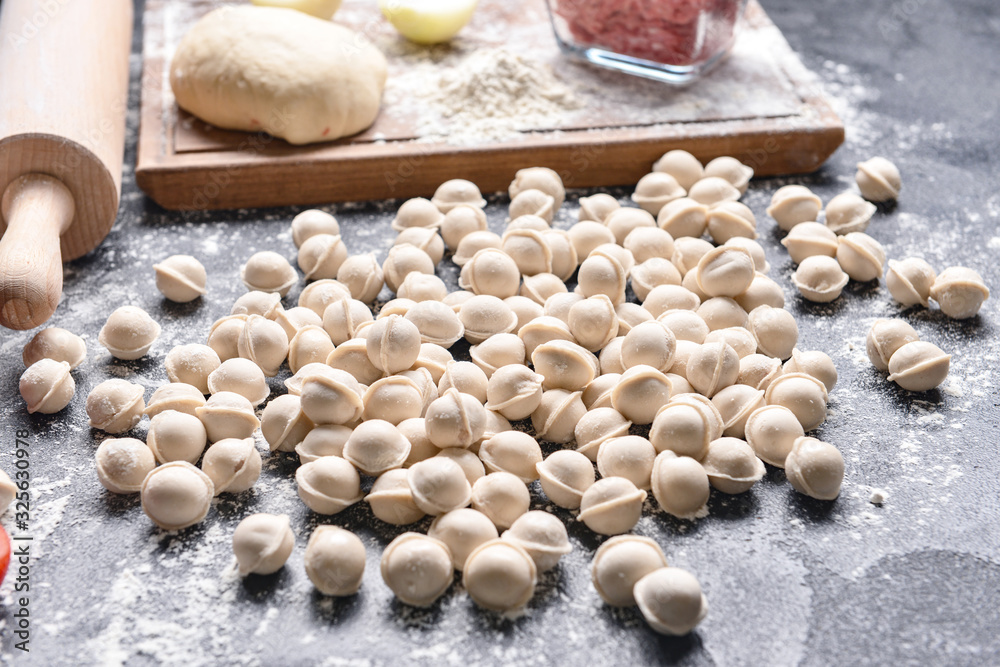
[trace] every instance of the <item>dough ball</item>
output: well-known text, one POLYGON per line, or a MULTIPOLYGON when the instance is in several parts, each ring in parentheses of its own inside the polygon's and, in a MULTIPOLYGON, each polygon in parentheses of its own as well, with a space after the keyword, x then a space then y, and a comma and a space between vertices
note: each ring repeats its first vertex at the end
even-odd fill
POLYGON ((298 145, 331 140, 354 134, 370 126, 378 113, 387 72, 385 57, 363 36, 338 25, 286 8, 244 7, 223 7, 204 16, 180 41, 170 67, 170 84, 179 106, 217 127, 255 132, 264 131, 298 145))
POLYGON ((462 571, 469 554, 484 543, 499 538, 498 530, 488 516, 474 509, 468 508, 460 508, 434 518, 427 535, 443 542, 449 549, 456 570, 462 571))
POLYGON ((839 495, 844 475, 844 460, 842 455, 833 445, 811 437, 799 437, 795 442, 786 460, 786 475, 793 488, 798 492, 819 500, 834 500, 839 495))
POLYGON ((754 170, 733 157, 727 156, 720 156, 707 163, 704 168, 704 177, 719 177, 728 181, 744 195, 746 191, 750 180, 754 174, 754 170))
POLYGON ((531 167, 516 171, 515 177, 507 190, 512 200, 523 191, 531 189, 539 190, 555 198, 554 209, 558 210, 562 205, 565 199, 565 188, 562 180, 558 173, 549 168, 543 167, 531 167))
POLYGON ((253 5, 269 7, 284 7, 293 9, 321 19, 325 19, 329 20, 335 14, 342 4, 342 0, 251 0, 253 5))
POLYGON ((384 473, 377 478, 365 500, 369 505, 374 516, 381 521, 394 525, 407 525, 423 519, 426 514, 417 507, 407 481, 408 472, 404 469, 398 468, 384 473))

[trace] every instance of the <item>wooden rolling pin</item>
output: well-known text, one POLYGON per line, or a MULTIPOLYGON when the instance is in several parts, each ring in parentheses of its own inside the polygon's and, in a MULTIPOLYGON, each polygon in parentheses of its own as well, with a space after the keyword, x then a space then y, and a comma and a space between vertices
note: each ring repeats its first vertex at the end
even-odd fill
POLYGON ((4 0, 0 6, 0 93, 4 97, 0 115, 0 246, 0 325, 15 329, 30 329, 43 323, 54 313, 62 292, 62 262, 82 256, 98 245, 110 231, 117 215, 120 194, 133 14, 132 0, 4 0))

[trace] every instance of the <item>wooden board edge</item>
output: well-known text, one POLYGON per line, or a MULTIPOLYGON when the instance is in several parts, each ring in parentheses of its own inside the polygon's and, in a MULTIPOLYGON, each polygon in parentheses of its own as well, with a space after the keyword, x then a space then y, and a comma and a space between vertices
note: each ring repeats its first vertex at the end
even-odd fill
MULTIPOLYGON (((633 137, 594 144, 567 137, 556 143, 546 140, 495 151, 428 148, 425 153, 400 157, 396 155, 356 156, 312 162, 307 179, 303 177, 300 160, 234 160, 226 167, 194 160, 172 165, 144 165, 136 171, 137 182, 157 204, 169 209, 192 210, 311 204, 431 195, 439 183, 457 176, 475 181, 484 192, 505 191, 517 168, 535 165, 549 166, 560 173, 568 188, 634 185, 661 154, 682 144, 680 134, 633 133, 633 137), (496 173, 496 161, 511 165, 505 172, 496 173), (231 187, 239 179, 241 187, 231 187)), ((773 126, 735 135, 722 142, 716 136, 694 137, 683 135, 683 145, 704 162, 720 155, 733 155, 752 166, 759 176, 810 172, 818 168, 843 141, 843 127, 833 125, 790 132, 773 126)))
MULTIPOLYGON (((139 125, 137 137, 136 176, 139 182, 139 174, 162 162, 169 144, 164 125, 162 78, 164 70, 164 61, 160 56, 148 53, 153 44, 163 44, 162 27, 147 21, 160 4, 154 0, 149 0, 144 14, 143 37, 143 57, 140 75, 139 125)), ((140 188, 146 190, 140 181, 140 188)))

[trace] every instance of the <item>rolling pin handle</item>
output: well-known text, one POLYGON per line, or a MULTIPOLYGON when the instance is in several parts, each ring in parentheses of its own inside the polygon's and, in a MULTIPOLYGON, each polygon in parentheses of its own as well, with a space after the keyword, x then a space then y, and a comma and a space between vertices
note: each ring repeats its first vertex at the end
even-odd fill
POLYGON ((0 241, 0 324, 8 328, 22 330, 37 327, 49 319, 54 312, 61 297, 63 277, 60 237, 69 227, 74 217, 75 206, 72 194, 60 180, 44 174, 25 174, 12 181, 3 194, 0 204, 7 227, 0 241))

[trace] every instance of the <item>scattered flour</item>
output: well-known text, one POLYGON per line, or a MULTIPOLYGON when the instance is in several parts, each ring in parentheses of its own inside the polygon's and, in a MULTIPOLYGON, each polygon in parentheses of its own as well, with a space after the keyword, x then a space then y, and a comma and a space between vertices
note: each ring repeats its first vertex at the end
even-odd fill
MULTIPOLYGON (((137 656, 151 657, 161 665, 195 666, 216 664, 223 655, 231 665, 256 665, 258 659, 241 651, 246 638, 227 630, 229 617, 236 608, 233 604, 240 579, 230 562, 218 557, 221 546, 228 547, 229 536, 221 525, 215 523, 195 543, 173 538, 164 553, 157 554, 157 568, 170 567, 184 568, 186 576, 176 578, 170 608, 156 608, 141 604, 147 590, 132 568, 125 567, 115 580, 110 591, 97 611, 106 620, 103 630, 87 644, 95 661, 103 667, 116 667, 134 662, 137 656)), ((163 535, 152 537, 150 541, 154 549, 163 535)), ((268 621, 277 616, 268 614, 268 621)))
POLYGON ((278 617, 281 611, 276 607, 269 607, 265 613, 264 617, 254 632, 254 636, 257 637, 265 636, 272 621, 278 617))
MULTIPOLYGON (((820 74, 823 88, 832 106, 845 125, 845 143, 859 152, 865 152, 874 147, 881 139, 880 123, 877 114, 865 109, 869 104, 878 100, 881 93, 876 88, 869 86, 848 65, 828 60, 823 63, 820 74)), ((842 178, 853 180, 853 175, 847 175, 842 178)))
POLYGON ((422 142, 447 142, 453 144, 469 144, 510 139, 519 136, 521 132, 556 126, 566 112, 580 107, 582 103, 572 91, 559 79, 548 65, 500 48, 481 49, 461 59, 453 67, 442 67, 440 63, 423 63, 416 65, 411 75, 401 79, 398 85, 405 87, 408 94, 433 107, 439 113, 437 118, 430 114, 421 114, 422 126, 418 129, 422 142))
POLYGON ((33 540, 33 554, 35 558, 41 557, 45 552, 45 542, 59 526, 62 520, 73 494, 69 494, 43 503, 36 501, 31 524, 31 533, 33 540))

